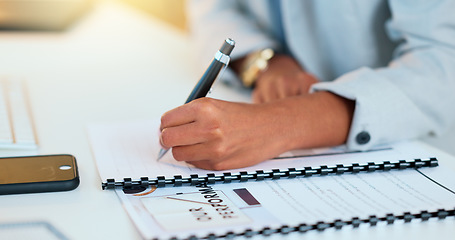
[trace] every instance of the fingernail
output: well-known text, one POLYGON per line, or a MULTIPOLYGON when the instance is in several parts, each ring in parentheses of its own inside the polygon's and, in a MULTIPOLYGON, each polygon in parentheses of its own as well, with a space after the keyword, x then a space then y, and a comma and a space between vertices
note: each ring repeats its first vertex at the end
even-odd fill
POLYGON ((159 138, 160 144, 163 148, 167 149, 168 148, 164 146, 162 136, 162 132, 164 131, 161 131, 159 135, 159 138))

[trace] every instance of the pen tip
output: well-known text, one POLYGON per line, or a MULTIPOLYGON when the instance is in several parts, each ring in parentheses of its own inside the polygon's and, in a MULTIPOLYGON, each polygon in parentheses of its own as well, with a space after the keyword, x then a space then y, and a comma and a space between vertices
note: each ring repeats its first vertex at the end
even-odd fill
POLYGON ((158 161, 165 155, 168 150, 166 149, 162 149, 164 148, 160 149, 160 151, 158 155, 157 160, 158 161))

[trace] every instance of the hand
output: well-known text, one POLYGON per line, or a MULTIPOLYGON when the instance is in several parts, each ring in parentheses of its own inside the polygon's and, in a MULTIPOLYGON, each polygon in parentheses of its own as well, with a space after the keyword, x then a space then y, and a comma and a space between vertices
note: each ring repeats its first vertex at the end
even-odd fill
POLYGON ((253 101, 256 103, 263 103, 298 95, 307 94, 312 84, 318 82, 314 76, 304 71, 294 59, 288 56, 283 55, 279 55, 274 57, 270 60, 268 68, 258 77, 253 94, 253 101))
POLYGON ((229 102, 208 98, 201 98, 172 110, 164 114, 161 119, 161 144, 166 148, 172 148, 172 154, 176 160, 189 162, 198 168, 220 170, 238 168, 252 165, 276 156, 282 152, 284 141, 280 140, 285 136, 272 136, 273 132, 279 125, 277 123, 280 112, 272 113, 277 111, 266 105, 238 103, 229 102))
POLYGON ((185 161, 197 167, 205 169, 220 170, 239 168, 253 165, 268 159, 275 157, 284 152, 295 149, 337 145, 345 142, 349 131, 350 123, 353 114, 354 102, 350 101, 328 92, 315 92, 317 93, 298 96, 263 104, 250 104, 229 102, 207 98, 198 99, 165 113, 161 119, 161 144, 166 148, 172 148, 173 157, 179 161, 185 161))

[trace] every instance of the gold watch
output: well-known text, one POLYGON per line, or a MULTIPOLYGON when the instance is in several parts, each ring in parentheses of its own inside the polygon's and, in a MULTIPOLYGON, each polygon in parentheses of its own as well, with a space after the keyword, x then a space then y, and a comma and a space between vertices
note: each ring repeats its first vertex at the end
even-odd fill
POLYGON ((252 87, 256 81, 261 72, 265 70, 268 67, 269 61, 275 54, 274 50, 270 48, 266 48, 252 53, 247 56, 243 65, 240 77, 244 86, 247 87, 252 87))

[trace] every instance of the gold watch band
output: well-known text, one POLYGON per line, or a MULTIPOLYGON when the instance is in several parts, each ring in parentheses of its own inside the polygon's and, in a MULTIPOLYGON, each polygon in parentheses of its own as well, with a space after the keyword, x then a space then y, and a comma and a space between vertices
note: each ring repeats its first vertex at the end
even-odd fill
POLYGON ((275 54, 274 50, 270 48, 266 48, 252 53, 247 56, 243 65, 242 70, 240 77, 244 86, 247 87, 252 87, 256 81, 261 72, 265 70, 268 67, 269 61, 275 54))

